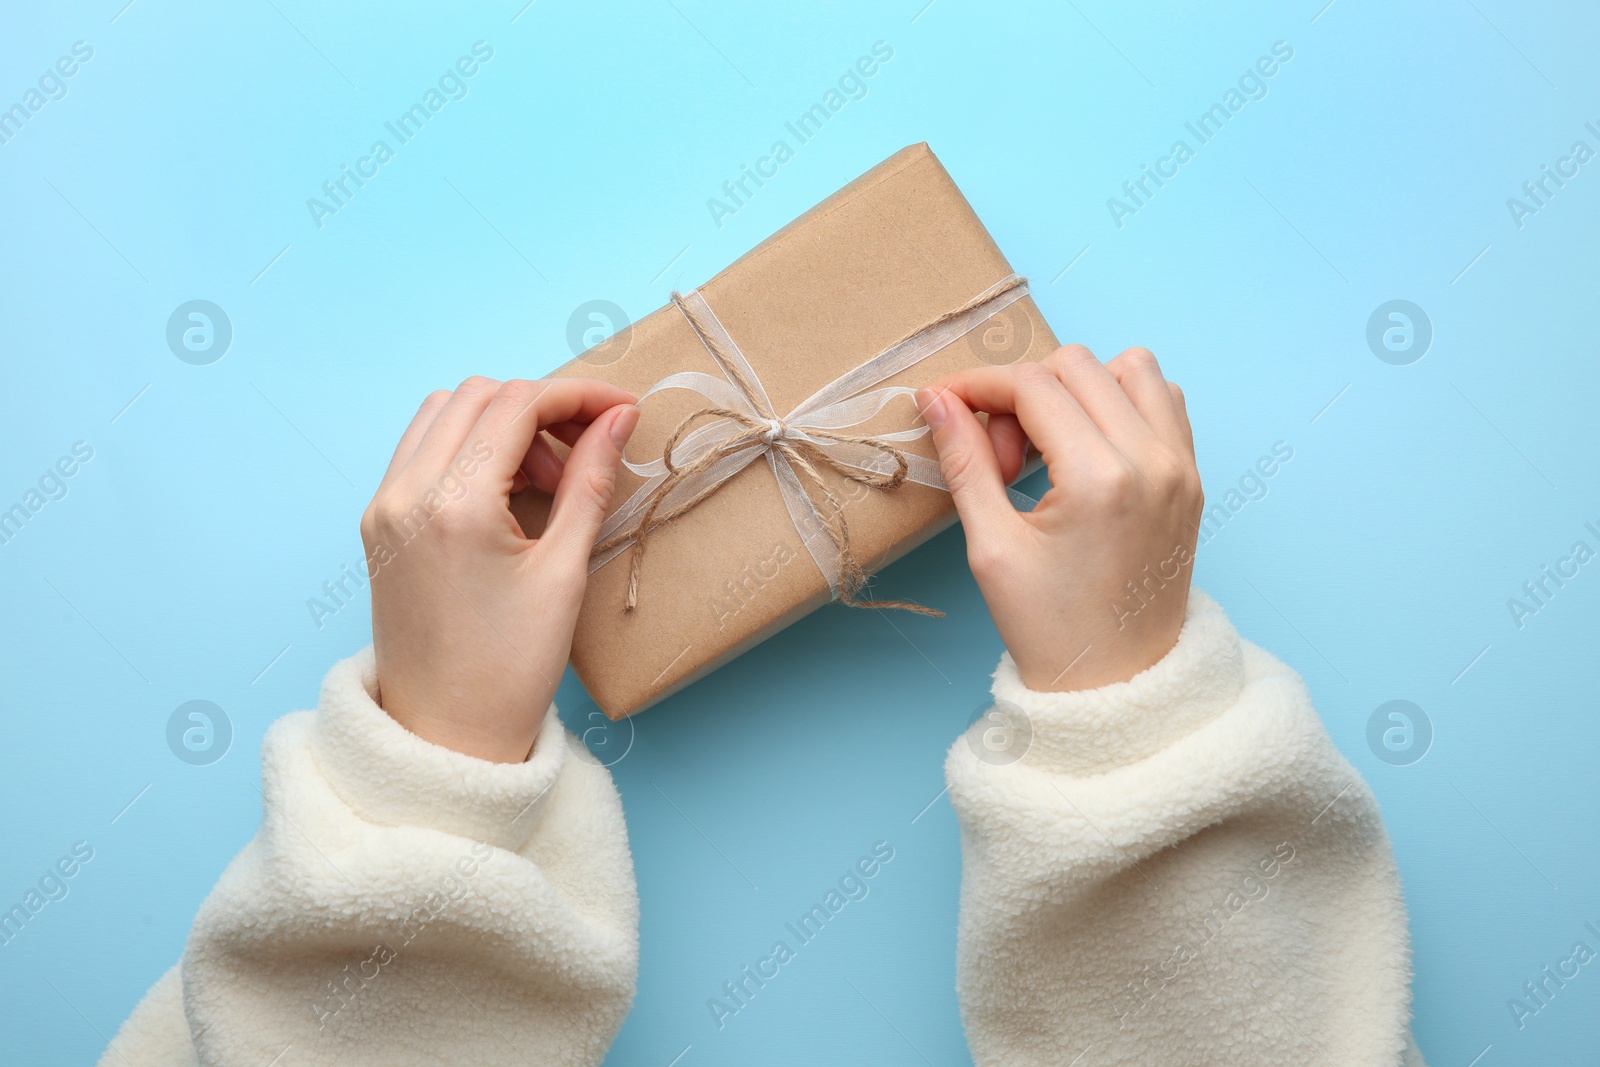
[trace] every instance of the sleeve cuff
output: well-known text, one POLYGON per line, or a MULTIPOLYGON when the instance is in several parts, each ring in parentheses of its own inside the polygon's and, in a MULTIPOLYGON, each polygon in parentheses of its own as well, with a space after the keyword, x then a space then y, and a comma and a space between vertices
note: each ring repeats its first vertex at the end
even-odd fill
POLYGON ((1181 740, 1237 702, 1245 680, 1241 641, 1219 605, 1199 589, 1192 590, 1179 640, 1164 658, 1129 680, 1092 690, 1064 693, 1040 693, 1025 686, 1009 652, 1003 654, 990 689, 994 697, 1021 710, 1031 728, 1031 742, 1021 761, 1044 771, 1079 776, 1101 774, 1144 759, 1181 740))
POLYGON ((313 747, 320 770, 334 791, 361 817, 379 825, 429 828, 515 851, 527 841, 537 823, 544 798, 559 775, 567 757, 565 732, 551 705, 529 759, 521 764, 494 763, 458 753, 424 740, 398 724, 376 702, 377 680, 374 654, 371 646, 334 666, 324 680, 313 735, 313 747))

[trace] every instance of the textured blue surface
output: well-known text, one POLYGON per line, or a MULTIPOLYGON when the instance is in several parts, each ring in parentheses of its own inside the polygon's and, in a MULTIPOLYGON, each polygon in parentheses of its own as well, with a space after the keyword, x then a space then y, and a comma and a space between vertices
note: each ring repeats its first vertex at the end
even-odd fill
MULTIPOLYGON (((740 5, 693 0, 433 6, 97 2, 7 6, 0 18, 0 106, 39 104, 0 146, 0 509, 19 502, 78 441, 92 451, 0 549, 6 683, 0 902, 9 906, 80 840, 94 856, 0 953, 9 1058, 31 1064, 86 1063, 180 949, 196 906, 259 821, 259 739, 275 716, 311 704, 326 667, 370 640, 365 596, 316 625, 305 602, 361 556, 355 521, 420 396, 474 373, 532 377, 568 359, 568 317, 586 300, 609 299, 637 316, 711 273, 847 180, 907 143, 930 141, 1064 337, 1108 355, 1144 343, 1187 389, 1210 500, 1236 506, 1200 552, 1199 577, 1244 632, 1304 673, 1333 738, 1380 795, 1405 882, 1415 943, 1417 1036, 1433 1064, 1588 1063, 1600 1033, 1600 978, 1586 968, 1519 1029, 1506 1003, 1600 921, 1596 684, 1600 562, 1533 602, 1521 590, 1600 530, 1595 323, 1600 162, 1572 159, 1574 141, 1600 152, 1599 14, 1592 4, 1457 0, 1213 5, 981 4, 968 0, 740 5), (231 751, 204 767, 173 758, 167 721, 188 700, 213 701, 232 723, 231 751), (221 306, 234 334, 223 359, 195 366, 168 348, 168 317, 191 299, 221 306), (1397 366, 1368 347, 1368 316, 1396 298, 1424 308, 1433 335, 1424 359, 1397 366), (1431 749, 1410 764, 1368 742, 1368 718, 1388 700, 1411 700, 1432 723, 1431 749), (784 124, 819 100, 878 41, 894 53, 809 143, 795 144, 784 124), (385 129, 480 40, 493 51, 404 145, 385 129), (1204 144, 1187 128, 1278 43, 1293 50, 1204 144), (733 213, 716 220, 706 203, 784 138, 795 154, 733 213), (344 165, 377 172, 319 227, 306 204, 344 165), (1135 202, 1120 190, 1144 165, 1177 173, 1135 202), (1280 441, 1294 457, 1258 483, 1249 472, 1280 441), (1545 165, 1576 174, 1528 198, 1545 165), (361 164, 379 138, 394 158, 361 164)), ((945 622, 828 608, 643 717, 615 772, 627 806, 644 906, 640 995, 610 1063, 968 1063, 952 988, 959 838, 940 780, 942 752, 981 703, 1000 644, 968 574, 957 529, 887 571, 877 589, 948 608, 945 622), (896 850, 866 899, 855 902, 720 1031, 705 1004, 879 840, 896 850)), ((570 677, 561 694, 570 723, 587 727, 582 691, 570 677)))

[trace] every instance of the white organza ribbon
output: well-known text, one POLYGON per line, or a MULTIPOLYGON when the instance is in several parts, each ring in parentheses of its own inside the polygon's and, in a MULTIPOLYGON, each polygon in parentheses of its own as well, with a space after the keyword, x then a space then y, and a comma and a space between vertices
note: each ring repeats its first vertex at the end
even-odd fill
MULTIPOLYGON (((868 422, 897 397, 912 397, 915 389, 904 386, 873 388, 955 342, 1028 293, 1027 283, 1010 276, 978 296, 968 310, 907 338, 828 383, 781 418, 772 418, 773 407, 757 374, 697 289, 682 297, 737 368, 731 374, 713 347, 705 346, 727 378, 694 371, 674 373, 657 382, 640 400, 667 389, 686 389, 700 394, 714 407, 736 411, 771 427, 765 439, 729 454, 673 487, 659 506, 663 511, 718 486, 764 455, 771 468, 796 531, 836 598, 840 590, 840 552, 790 461, 773 443, 783 439, 801 440, 828 453, 838 464, 878 475, 892 474, 896 466, 893 457, 867 444, 809 435, 808 430, 843 432, 868 422), (743 379, 756 395, 749 395, 734 382, 743 379)), ((633 545, 639 523, 655 492, 671 476, 662 458, 642 464, 624 460, 629 469, 647 480, 602 523, 595 544, 604 543, 632 527, 633 534, 590 558, 590 574, 607 564, 633 545)), ((749 429, 733 419, 719 416, 686 435, 672 456, 680 469, 749 429)), ((906 452, 907 480, 941 490, 946 489, 936 461, 906 452)), ((914 441, 930 431, 925 423, 911 429, 874 435, 876 442, 895 443, 914 441)))

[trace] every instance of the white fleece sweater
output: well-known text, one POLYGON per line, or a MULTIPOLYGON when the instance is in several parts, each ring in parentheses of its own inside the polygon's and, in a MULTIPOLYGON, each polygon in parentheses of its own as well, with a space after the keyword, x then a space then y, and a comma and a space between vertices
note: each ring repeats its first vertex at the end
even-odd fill
MULTIPOLYGON (((957 987, 974 1060, 981 1067, 1262 1064, 1421 1065, 1409 1032, 1409 955, 1405 911, 1394 863, 1372 793, 1331 744, 1296 674, 1237 636, 1218 606, 1196 590, 1178 646, 1134 680, 1079 694, 1038 694, 1025 689, 1008 654, 1001 660, 992 691, 1027 717, 1033 739, 1017 762, 981 760, 982 745, 956 742, 945 769, 964 834, 957 987)), ((598 1065, 632 1004, 638 959, 636 889, 621 807, 609 775, 550 713, 529 762, 497 766, 436 747, 406 732, 377 706, 371 650, 336 665, 325 680, 318 712, 291 714, 271 727, 263 747, 265 814, 260 833, 232 863, 200 910, 181 961, 152 987, 102 1057, 102 1067, 499 1064, 598 1065)))

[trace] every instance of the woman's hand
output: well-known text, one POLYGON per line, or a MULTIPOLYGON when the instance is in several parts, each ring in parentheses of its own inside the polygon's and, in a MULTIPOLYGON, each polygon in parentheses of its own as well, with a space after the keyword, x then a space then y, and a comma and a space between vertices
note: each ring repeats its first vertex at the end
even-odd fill
POLYGON ((520 762, 528 758, 566 663, 586 583, 588 556, 614 487, 621 450, 639 420, 634 397, 613 385, 582 379, 496 381, 471 377, 456 390, 430 394, 401 439, 387 471, 360 524, 371 581, 374 642, 382 707, 401 725, 433 743, 494 762, 520 762), (509 510, 508 495, 531 484, 555 496, 547 528, 538 540, 527 539, 509 510), (540 434, 542 429, 573 448, 564 463, 540 434))
POLYGON ((1066 346, 1039 363, 968 370, 917 393, 966 534, 970 566, 1025 685, 1036 691, 1070 691, 1125 681, 1163 657, 1175 644, 1184 620, 1203 497, 1182 391, 1164 378, 1151 353, 1131 348, 1104 366, 1082 346, 1066 346), (1050 489, 1032 512, 1017 512, 1004 489, 1020 472, 1030 440, 1048 465, 1050 489), (989 412, 987 431, 973 411, 989 412))

